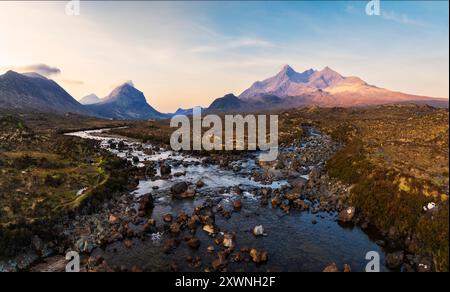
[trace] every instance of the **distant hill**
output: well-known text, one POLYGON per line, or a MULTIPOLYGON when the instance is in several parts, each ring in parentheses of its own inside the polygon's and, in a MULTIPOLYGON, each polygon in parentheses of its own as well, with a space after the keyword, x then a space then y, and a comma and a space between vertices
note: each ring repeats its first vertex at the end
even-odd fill
POLYGON ((68 113, 68 112, 86 115, 92 115, 94 114, 77 101, 60 86, 56 82, 36 73, 30 73, 20 74, 13 71, 9 71, 0 77, 0 108, 15 110, 35 110, 45 112, 68 113))
POLYGON ((143 93, 130 84, 126 83, 114 89, 107 97, 102 99, 99 103, 88 105, 87 106, 90 110, 100 116, 108 118, 137 120, 144 119, 157 119, 166 117, 166 115, 159 112, 147 103, 146 99, 143 93))
POLYGON ((101 100, 98 96, 94 94, 90 94, 82 98, 79 102, 84 105, 96 104, 97 103, 101 102, 101 100))

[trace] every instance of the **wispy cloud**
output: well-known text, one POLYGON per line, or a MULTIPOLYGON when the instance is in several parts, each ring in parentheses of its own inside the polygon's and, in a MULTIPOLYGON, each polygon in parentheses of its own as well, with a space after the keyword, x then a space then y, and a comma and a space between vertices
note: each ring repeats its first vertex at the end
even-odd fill
POLYGON ((84 85, 85 83, 84 81, 78 80, 60 79, 62 80, 58 80, 58 81, 66 84, 75 85, 84 85))
POLYGON ((30 72, 34 72, 42 75, 48 77, 54 75, 58 75, 62 72, 59 68, 50 66, 45 64, 35 64, 31 65, 20 66, 14 67, 15 66, 8 67, 4 67, 4 68, 22 73, 30 72))
POLYGON ((422 25, 424 24, 419 21, 415 20, 409 17, 407 14, 403 13, 398 13, 394 11, 382 11, 382 13, 381 14, 384 19, 392 21, 403 24, 414 25, 422 25))
POLYGON ((194 47, 189 50, 189 52, 194 53, 201 53, 214 52, 222 50, 238 49, 247 47, 256 48, 267 48, 275 46, 267 41, 262 39, 252 38, 242 37, 244 38, 237 38, 229 39, 225 41, 219 42, 219 44, 216 44, 201 46, 194 47))

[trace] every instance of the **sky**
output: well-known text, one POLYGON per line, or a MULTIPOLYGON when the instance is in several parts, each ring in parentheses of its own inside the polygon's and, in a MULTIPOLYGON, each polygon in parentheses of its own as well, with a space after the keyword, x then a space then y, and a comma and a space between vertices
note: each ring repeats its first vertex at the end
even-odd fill
POLYGON ((345 76, 357 76, 371 84, 397 91, 428 96, 449 98, 449 1, 381 1, 380 15, 368 16, 365 11, 366 1, 290 1, 284 2, 228 1, 168 1, 164 2, 150 1, 81 1, 80 15, 72 16, 66 14, 65 7, 68 1, 0 1, 0 75, 9 70, 21 72, 36 71, 56 81, 77 99, 92 93, 102 97, 106 96, 118 85, 131 80, 137 89, 143 91, 149 103, 161 112, 172 112, 181 107, 207 106, 216 98, 229 93, 239 94, 256 81, 273 76, 287 63, 299 72, 310 68, 319 69, 328 66, 345 76))

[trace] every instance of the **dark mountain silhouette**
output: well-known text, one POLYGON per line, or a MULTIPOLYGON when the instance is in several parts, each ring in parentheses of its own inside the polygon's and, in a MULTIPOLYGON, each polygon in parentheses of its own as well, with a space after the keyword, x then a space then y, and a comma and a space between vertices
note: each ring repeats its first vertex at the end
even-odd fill
POLYGON ((101 100, 101 102, 86 106, 98 115, 104 117, 116 119, 130 119, 134 120, 147 119, 156 119, 165 117, 166 115, 159 112, 148 104, 143 93, 128 83, 125 83, 112 91, 111 94, 101 100))
POLYGON ((45 112, 68 113, 68 112, 86 115, 92 115, 91 111, 83 106, 54 81, 46 78, 36 73, 30 73, 20 74, 13 71, 9 71, 0 77, 0 108, 16 110, 31 110, 45 112))

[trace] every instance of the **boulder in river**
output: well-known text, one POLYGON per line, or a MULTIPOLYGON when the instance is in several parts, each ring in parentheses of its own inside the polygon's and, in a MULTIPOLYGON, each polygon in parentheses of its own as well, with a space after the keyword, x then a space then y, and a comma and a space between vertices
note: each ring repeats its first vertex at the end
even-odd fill
POLYGON ((154 205, 153 198, 151 194, 145 194, 147 195, 143 195, 139 201, 139 211, 141 211, 147 213, 151 211, 154 207, 154 205))
POLYGON ((193 237, 191 238, 187 241, 187 245, 192 249, 197 249, 199 248, 201 243, 199 239, 197 237, 193 237))
POLYGON ((172 195, 173 195, 178 198, 179 197, 188 190, 188 186, 186 182, 180 182, 175 184, 171 187, 171 191, 172 195))
POLYGON ((264 234, 264 229, 262 225, 260 225, 255 227, 254 226, 253 233, 256 236, 263 236, 264 234))
POLYGON ((161 163, 160 168, 161 177, 162 176, 166 176, 170 175, 172 170, 170 165, 169 165, 166 163, 161 163))
POLYGON ((233 202, 233 207, 235 211, 237 211, 241 210, 242 206, 242 202, 240 200, 236 200, 234 201, 233 202))
POLYGON ((255 263, 263 263, 267 262, 268 258, 268 252, 266 251, 258 251, 258 250, 254 248, 252 249, 251 249, 249 254, 251 258, 251 260, 255 263))

